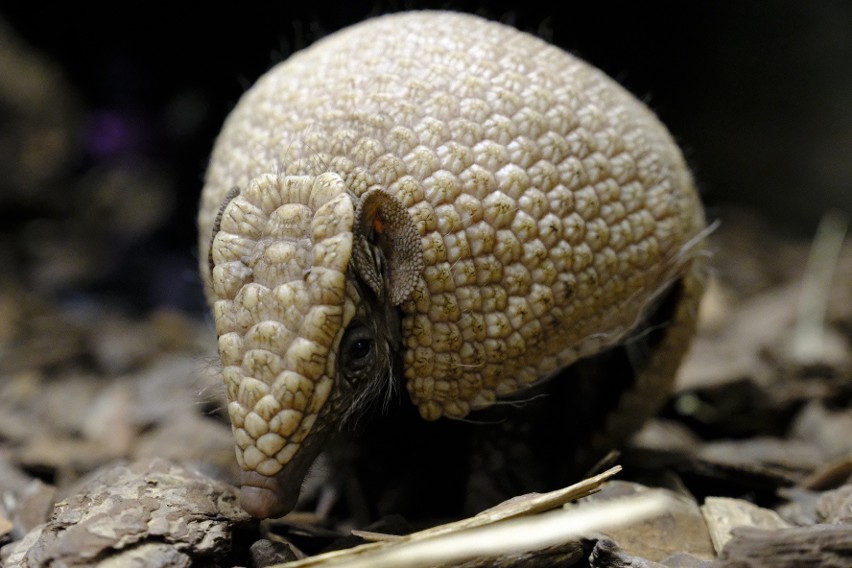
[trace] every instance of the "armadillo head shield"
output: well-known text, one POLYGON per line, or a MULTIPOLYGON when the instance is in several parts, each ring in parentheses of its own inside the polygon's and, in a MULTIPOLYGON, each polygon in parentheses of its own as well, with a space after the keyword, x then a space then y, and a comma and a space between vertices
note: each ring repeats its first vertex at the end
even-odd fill
POLYGON ((295 505, 302 480, 328 436, 386 385, 390 362, 391 344, 399 334, 395 310, 380 305, 388 299, 398 304, 414 285, 393 281, 416 278, 422 266, 422 259, 408 251, 414 262, 393 262, 396 251, 407 247, 396 244, 403 233, 407 243, 417 242, 409 216, 404 214, 403 232, 393 230, 400 222, 392 220, 406 210, 382 189, 369 190, 359 198, 348 192, 342 177, 332 172, 314 176, 259 176, 223 204, 211 244, 210 261, 219 349, 238 462, 241 468, 241 504, 252 516, 264 518, 288 513, 295 505))

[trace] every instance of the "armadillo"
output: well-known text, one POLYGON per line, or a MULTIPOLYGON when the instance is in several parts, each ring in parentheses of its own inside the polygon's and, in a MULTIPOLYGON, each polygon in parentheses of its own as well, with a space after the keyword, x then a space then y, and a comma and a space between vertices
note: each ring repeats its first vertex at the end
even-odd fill
POLYGON ((426 11, 380 16, 332 34, 275 66, 241 97, 217 139, 206 176, 199 213, 201 268, 213 314, 241 481, 241 505, 254 517, 280 516, 294 508, 307 469, 334 434, 400 382, 424 420, 459 419, 543 380, 572 363, 624 341, 665 290, 676 298, 663 341, 589 443, 621 439, 662 406, 693 331, 702 285, 704 213, 682 153, 655 114, 600 70, 534 36, 470 14, 426 11))

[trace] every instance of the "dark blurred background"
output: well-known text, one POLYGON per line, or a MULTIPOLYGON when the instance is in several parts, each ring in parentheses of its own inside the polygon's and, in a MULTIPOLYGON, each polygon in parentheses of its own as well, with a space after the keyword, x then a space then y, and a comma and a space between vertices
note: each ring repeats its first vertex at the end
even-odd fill
POLYGON ((558 10, 542 2, 365 2, 235 3, 202 9, 174 3, 166 9, 131 3, 102 4, 97 9, 77 3, 0 3, 0 267, 0 278, 68 302, 91 302, 106 296, 140 311, 167 306, 203 314, 203 297, 196 271, 195 212, 208 155, 224 118, 247 87, 270 66, 325 35, 371 15, 411 8, 443 8, 479 13, 541 36, 597 65, 651 105, 681 143, 708 204, 711 217, 723 217, 729 202, 749 209, 783 232, 807 237, 827 209, 852 210, 852 2, 841 0, 814 2, 751 0, 641 3, 560 2, 558 10))

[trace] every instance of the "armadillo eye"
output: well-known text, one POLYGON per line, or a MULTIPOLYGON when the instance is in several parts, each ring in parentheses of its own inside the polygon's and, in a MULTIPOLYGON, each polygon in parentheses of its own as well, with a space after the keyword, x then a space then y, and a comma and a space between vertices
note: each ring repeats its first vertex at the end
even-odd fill
POLYGON ((369 355, 372 345, 372 341, 365 339, 359 339, 350 345, 350 351, 349 358, 352 360, 362 359, 369 355))
POLYGON ((374 359, 375 343, 372 331, 369 327, 360 323, 357 323, 350 326, 345 333, 340 345, 341 361, 344 370, 357 371, 371 364, 374 359))

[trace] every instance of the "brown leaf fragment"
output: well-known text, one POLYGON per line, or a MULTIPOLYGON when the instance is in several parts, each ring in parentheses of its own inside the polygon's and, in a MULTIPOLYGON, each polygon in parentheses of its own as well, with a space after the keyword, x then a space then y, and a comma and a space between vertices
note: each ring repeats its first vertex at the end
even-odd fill
POLYGON ((756 568, 760 567, 789 568, 815 567, 826 568, 848 568, 852 563, 852 531, 848 525, 830 525, 822 524, 808 527, 766 530, 749 527, 741 527, 733 530, 732 536, 712 568, 756 568))

